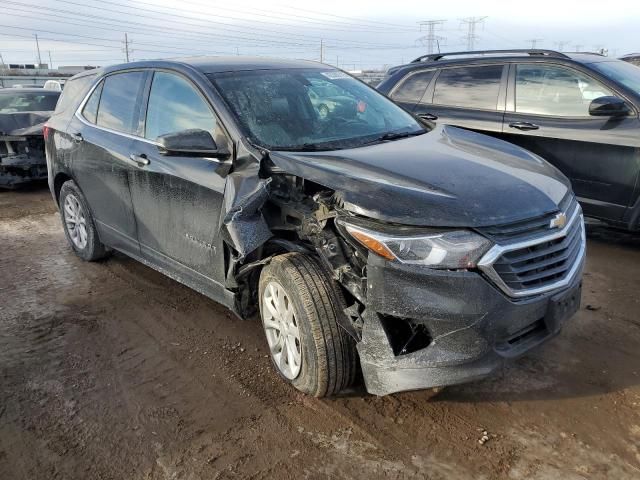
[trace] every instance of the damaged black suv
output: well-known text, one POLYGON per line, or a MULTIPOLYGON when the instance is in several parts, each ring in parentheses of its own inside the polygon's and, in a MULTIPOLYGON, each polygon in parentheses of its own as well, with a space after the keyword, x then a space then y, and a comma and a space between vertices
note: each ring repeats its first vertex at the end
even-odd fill
POLYGON ((424 125, 370 87, 337 69, 311 62, 235 57, 130 63, 81 74, 69 80, 49 125, 46 146, 51 191, 60 209, 66 238, 79 257, 92 262, 118 250, 184 283, 248 318, 259 308, 273 363, 282 377, 305 393, 321 397, 339 392, 354 383, 360 364, 367 391, 379 395, 406 390, 443 386, 482 378, 498 368, 504 359, 516 357, 555 335, 579 306, 585 249, 584 219, 566 178, 541 158, 509 143, 454 127, 424 125))

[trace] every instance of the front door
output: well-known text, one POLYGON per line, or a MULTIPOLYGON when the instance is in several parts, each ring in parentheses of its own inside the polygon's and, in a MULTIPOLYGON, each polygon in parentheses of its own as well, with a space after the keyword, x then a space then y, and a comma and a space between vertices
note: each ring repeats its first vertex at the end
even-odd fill
POLYGON ((68 129, 73 138, 72 170, 76 181, 88 201, 101 241, 107 245, 133 255, 139 254, 135 221, 129 187, 129 174, 133 167, 129 157, 132 141, 131 135, 138 121, 139 109, 147 73, 142 71, 132 71, 110 75, 99 82, 83 106, 78 116, 73 117, 68 129))
POLYGON ((414 108, 413 113, 418 116, 441 124, 458 126, 483 133, 494 134, 501 132, 504 112, 504 84, 506 84, 506 67, 500 64, 443 68, 437 75, 434 85, 430 86, 420 103, 414 108))
POLYGON ((230 168, 230 160, 224 160, 194 156, 169 155, 161 153, 156 142, 159 136, 191 129, 205 130, 211 133, 219 146, 225 144, 231 152, 229 141, 208 102, 196 85, 180 74, 166 71, 155 71, 150 88, 145 121, 138 140, 134 140, 131 151, 132 159, 139 164, 130 174, 130 184, 133 206, 138 228, 138 237, 142 255, 154 264, 177 274, 196 289, 198 284, 204 288, 220 287, 224 279, 224 261, 223 244, 219 234, 219 219, 222 206, 226 175, 230 168))
POLYGON ((632 200, 639 169, 640 125, 637 113, 624 117, 602 117, 589 115, 589 105, 593 99, 604 96, 617 95, 614 91, 585 73, 566 66, 532 63, 512 66, 507 110, 504 120, 504 139, 517 144, 537 154, 557 167, 570 179, 575 192, 581 201, 586 215, 613 220, 621 220, 627 207, 632 200))

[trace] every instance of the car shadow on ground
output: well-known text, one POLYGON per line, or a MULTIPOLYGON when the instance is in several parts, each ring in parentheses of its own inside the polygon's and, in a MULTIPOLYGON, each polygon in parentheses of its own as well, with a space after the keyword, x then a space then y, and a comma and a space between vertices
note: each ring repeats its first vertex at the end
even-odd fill
POLYGON ((48 184, 47 180, 37 180, 15 186, 9 187, 4 187, 0 188, 0 193, 8 191, 19 192, 40 192, 48 188, 48 184))
POLYGON ((640 232, 631 232, 623 230, 610 228, 603 226, 595 226, 587 225, 586 230, 588 240, 604 244, 613 245, 625 248, 640 249, 640 232))

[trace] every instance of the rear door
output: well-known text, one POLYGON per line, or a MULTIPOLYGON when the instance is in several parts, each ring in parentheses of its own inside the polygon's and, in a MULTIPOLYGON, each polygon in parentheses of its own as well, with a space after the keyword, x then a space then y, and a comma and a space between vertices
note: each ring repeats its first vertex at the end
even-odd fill
POLYGON ((442 68, 413 112, 420 117, 440 123, 457 126, 481 132, 497 134, 501 132, 504 111, 507 70, 506 66, 502 64, 459 66, 442 68))
POLYGON ((614 90, 586 73, 565 65, 532 62, 512 65, 509 82, 510 86, 504 123, 504 139, 517 144, 539 155, 557 167, 571 180, 574 191, 581 201, 585 212, 592 216, 620 221, 632 199, 639 169, 637 152, 640 147, 640 125, 637 113, 624 117, 602 117, 589 115, 589 105, 593 99, 604 96, 618 96, 614 90))
POLYGON ((137 167, 129 171, 132 199, 138 227, 138 236, 142 255, 154 264, 178 274, 191 285, 197 284, 209 289, 220 285, 224 278, 224 261, 222 240, 219 235, 219 220, 222 204, 226 177, 232 161, 194 156, 165 155, 160 152, 156 141, 159 136, 191 129, 209 130, 219 147, 225 144, 227 151, 232 151, 230 140, 201 89, 188 78, 177 72, 157 70, 153 75, 147 98, 146 119, 131 146, 131 154, 139 163, 137 167))
POLYGON ((133 138, 132 134, 138 123, 138 118, 147 72, 141 71, 129 71, 108 75, 98 83, 72 120, 68 128, 73 140, 74 146, 72 152, 72 171, 75 179, 88 201, 101 239, 105 244, 134 255, 139 253, 136 228, 129 187, 129 172, 134 168, 129 156, 133 138))

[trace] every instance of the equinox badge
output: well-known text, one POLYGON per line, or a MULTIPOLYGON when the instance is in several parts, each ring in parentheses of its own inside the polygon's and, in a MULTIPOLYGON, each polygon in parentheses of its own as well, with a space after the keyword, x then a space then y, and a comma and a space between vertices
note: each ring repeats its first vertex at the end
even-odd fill
POLYGON ((565 214, 561 212, 556 215, 550 222, 549 228, 556 228, 561 229, 565 226, 567 222, 567 218, 565 214))

